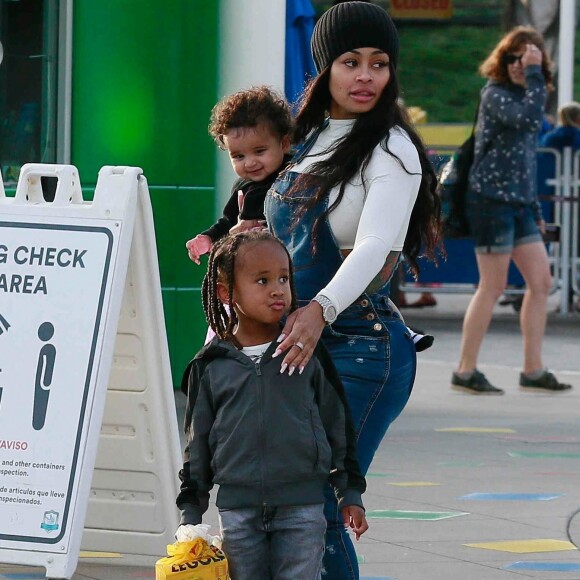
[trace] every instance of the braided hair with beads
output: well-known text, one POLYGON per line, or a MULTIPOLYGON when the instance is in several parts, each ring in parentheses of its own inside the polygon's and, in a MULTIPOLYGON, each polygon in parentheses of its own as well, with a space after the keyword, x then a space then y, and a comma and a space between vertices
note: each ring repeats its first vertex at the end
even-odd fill
POLYGON ((277 244, 284 249, 289 261, 289 282, 292 296, 290 311, 296 310, 296 293, 294 283, 294 275, 292 261, 286 248, 280 240, 266 230, 250 230, 224 237, 214 244, 209 257, 208 268, 202 284, 202 303, 207 322, 215 334, 222 339, 230 341, 235 343, 234 332, 238 323, 238 319, 235 310, 231 305, 228 310, 218 297, 218 283, 226 284, 231 304, 233 301, 235 262, 239 249, 245 245, 252 243, 268 242, 277 244))

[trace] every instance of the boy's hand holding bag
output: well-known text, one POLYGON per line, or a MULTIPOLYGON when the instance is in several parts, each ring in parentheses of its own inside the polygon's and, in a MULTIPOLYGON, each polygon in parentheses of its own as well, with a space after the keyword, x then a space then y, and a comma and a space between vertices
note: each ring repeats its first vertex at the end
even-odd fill
POLYGON ((200 524, 196 526, 180 526, 176 534, 177 542, 167 546, 168 556, 158 560, 155 567, 156 573, 156 580, 229 580, 227 559, 222 551, 215 545, 217 537, 207 535, 209 526, 200 524))

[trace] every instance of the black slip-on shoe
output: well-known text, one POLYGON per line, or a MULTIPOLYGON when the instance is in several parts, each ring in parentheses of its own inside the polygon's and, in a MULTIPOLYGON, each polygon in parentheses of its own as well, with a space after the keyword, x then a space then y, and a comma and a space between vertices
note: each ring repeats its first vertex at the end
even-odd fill
POLYGON ((520 374, 519 386, 521 390, 535 391, 558 392, 563 392, 571 390, 572 388, 571 384, 560 383, 552 372, 546 371, 538 379, 531 379, 523 373, 520 374))
POLYGON ((451 385, 451 389, 467 392, 476 395, 503 395, 505 391, 492 385, 487 379, 483 373, 475 369, 473 373, 469 378, 465 379, 459 376, 457 373, 453 372, 452 376, 451 385))

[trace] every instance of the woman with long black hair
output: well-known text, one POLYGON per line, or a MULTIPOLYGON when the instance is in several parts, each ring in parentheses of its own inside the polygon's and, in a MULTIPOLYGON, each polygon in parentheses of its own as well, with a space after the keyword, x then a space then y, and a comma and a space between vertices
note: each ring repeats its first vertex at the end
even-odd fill
MULTIPOLYGON (((343 2, 326 11, 315 25, 311 49, 318 72, 305 91, 296 122, 296 142, 301 143, 290 166, 276 181, 266 197, 266 215, 269 227, 286 244, 294 264, 299 308, 287 318, 276 354, 282 358, 282 372, 301 372, 322 336, 344 385, 356 429, 359 464, 364 475, 391 422, 398 416, 408 401, 415 377, 416 351, 409 332, 389 300, 389 282, 403 255, 414 270, 421 251, 432 258, 439 236, 439 201, 435 193, 436 178, 423 145, 398 102, 397 62, 399 53, 398 36, 392 20, 382 8, 366 2, 343 2)), ((327 577, 336 580, 359 578, 355 552, 339 515, 336 500, 329 494, 326 507, 328 525, 324 566, 327 577)))

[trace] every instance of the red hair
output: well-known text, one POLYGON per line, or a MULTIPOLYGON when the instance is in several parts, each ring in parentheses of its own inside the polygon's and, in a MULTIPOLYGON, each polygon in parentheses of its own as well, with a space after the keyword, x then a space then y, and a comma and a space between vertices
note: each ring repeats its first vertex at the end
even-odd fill
POLYGON ((526 44, 532 44, 538 47, 542 53, 542 61, 541 65, 547 88, 553 90, 553 80, 551 59, 545 50, 544 42, 542 37, 533 27, 519 26, 514 28, 501 39, 487 58, 479 67, 479 71, 482 76, 493 80, 503 84, 508 84, 510 81, 507 66, 502 58, 507 54, 521 51, 525 49, 526 44))

